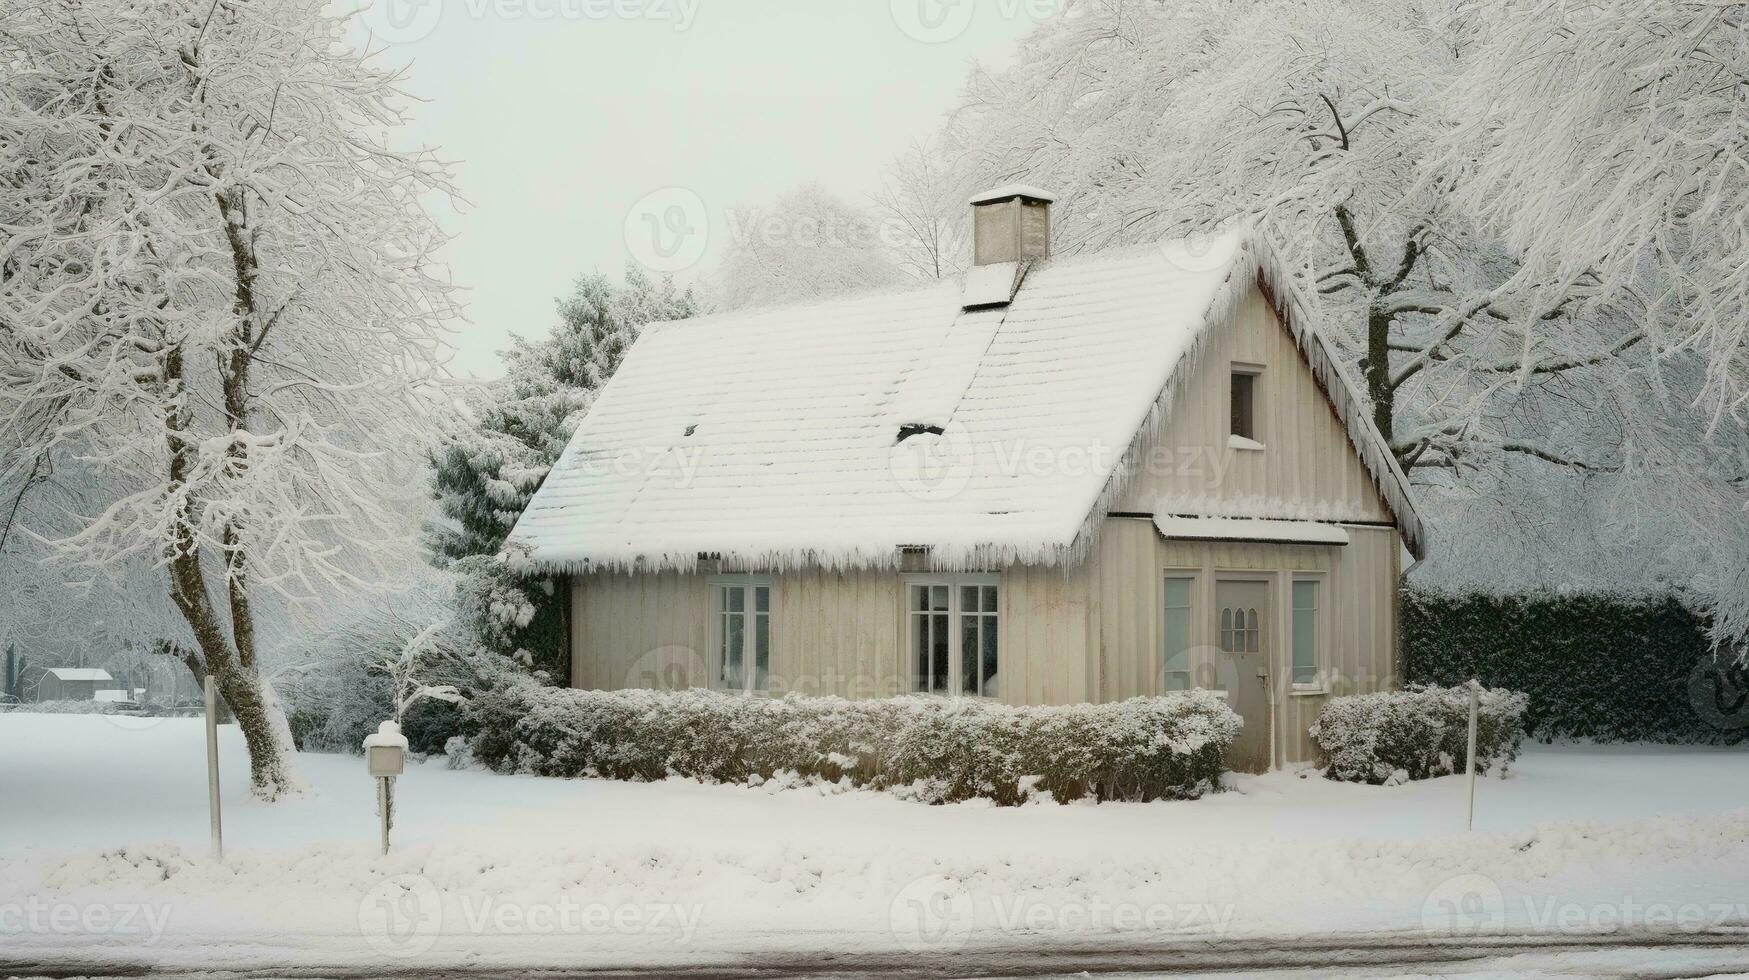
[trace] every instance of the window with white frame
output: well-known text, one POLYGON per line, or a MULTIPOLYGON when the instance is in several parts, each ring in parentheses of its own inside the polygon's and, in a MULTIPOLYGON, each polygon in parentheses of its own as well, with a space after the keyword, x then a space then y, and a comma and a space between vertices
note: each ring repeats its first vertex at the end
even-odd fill
POLYGON ((912 667, 914 691, 959 695, 999 697, 999 589, 997 577, 991 575, 908 578, 906 587, 907 601, 908 651, 912 667))
POLYGON ((771 582, 753 576, 715 579, 713 586, 715 614, 714 642, 719 686, 727 690, 762 691, 767 688, 771 651, 771 582))
POLYGON ((1297 687, 1315 687, 1318 682, 1318 621, 1321 596, 1321 582, 1314 579, 1298 579, 1292 582, 1292 683, 1297 687))
POLYGON ((1164 690, 1188 690, 1191 686, 1191 672, 1189 662, 1193 577, 1169 574, 1165 579, 1162 631, 1164 646, 1164 690))

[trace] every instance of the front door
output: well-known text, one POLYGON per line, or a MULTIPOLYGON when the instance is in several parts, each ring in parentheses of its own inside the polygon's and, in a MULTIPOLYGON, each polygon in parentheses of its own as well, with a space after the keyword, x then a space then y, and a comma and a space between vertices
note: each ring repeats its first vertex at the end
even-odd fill
POLYGON ((1228 751, 1228 765, 1233 771, 1256 773, 1267 771, 1270 760, 1268 693, 1271 638, 1269 606, 1270 587, 1266 581, 1216 579, 1214 634, 1219 651, 1216 667, 1219 683, 1226 689, 1229 704, 1243 719, 1244 727, 1228 751))

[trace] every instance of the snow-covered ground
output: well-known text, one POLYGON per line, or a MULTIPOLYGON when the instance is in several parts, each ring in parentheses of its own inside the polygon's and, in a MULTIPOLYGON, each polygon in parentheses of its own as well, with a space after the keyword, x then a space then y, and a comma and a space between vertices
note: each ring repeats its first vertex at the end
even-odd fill
POLYGON ((1344 785, 1290 773, 1234 778, 1232 791, 1194 802, 997 808, 975 803, 934 808, 866 792, 552 780, 445 769, 442 759, 411 769, 399 782, 394 853, 376 854, 372 784, 355 756, 302 755, 311 796, 270 806, 248 801, 241 738, 223 729, 226 861, 208 856, 203 743, 198 720, 0 714, 0 937, 15 957, 73 951, 126 963, 365 962, 491 966, 703 962, 756 950, 940 951, 1019 943, 1403 935, 1641 932, 1684 935, 1749 927, 1749 750, 1531 746, 1510 777, 1479 783, 1476 833, 1462 833, 1464 782, 1457 777, 1392 788, 1344 785))

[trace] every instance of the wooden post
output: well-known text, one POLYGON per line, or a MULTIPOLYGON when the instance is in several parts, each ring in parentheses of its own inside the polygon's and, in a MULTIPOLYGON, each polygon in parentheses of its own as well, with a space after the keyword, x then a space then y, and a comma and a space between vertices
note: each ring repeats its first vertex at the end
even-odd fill
POLYGON ((1467 804, 1466 831, 1473 830, 1475 794, 1476 762, 1480 684, 1473 678, 1469 684, 1469 712, 1467 742, 1467 804))
POLYGON ((213 853, 217 860, 223 861, 223 849, 218 745, 217 732, 217 700, 215 683, 211 673, 206 673, 204 688, 206 740, 209 793, 209 805, 213 853))
POLYGON ((381 817, 381 844, 382 854, 388 855, 390 846, 390 835, 392 824, 393 790, 393 776, 378 776, 378 806, 381 817))

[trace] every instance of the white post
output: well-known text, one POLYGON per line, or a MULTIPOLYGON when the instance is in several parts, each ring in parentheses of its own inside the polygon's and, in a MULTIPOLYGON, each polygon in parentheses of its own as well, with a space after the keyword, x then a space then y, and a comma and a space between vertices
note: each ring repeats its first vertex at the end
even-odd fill
POLYGON ((217 698, 213 676, 209 672, 205 677, 204 692, 210 824, 213 852, 217 860, 223 861, 223 849, 217 730, 217 698))
POLYGON ((1473 830, 1475 794, 1476 761, 1480 684, 1473 678, 1469 684, 1469 711, 1467 745, 1467 790, 1468 800, 1466 822, 1466 831, 1473 830))

